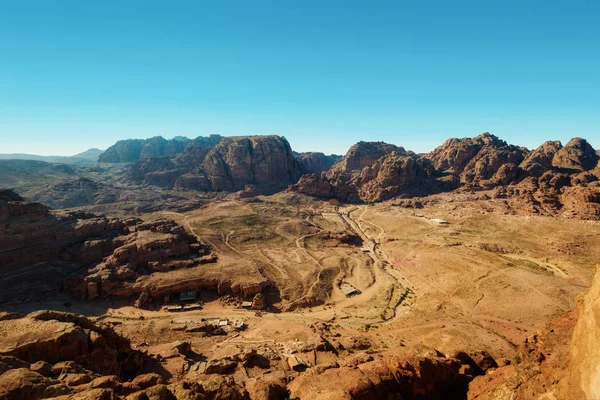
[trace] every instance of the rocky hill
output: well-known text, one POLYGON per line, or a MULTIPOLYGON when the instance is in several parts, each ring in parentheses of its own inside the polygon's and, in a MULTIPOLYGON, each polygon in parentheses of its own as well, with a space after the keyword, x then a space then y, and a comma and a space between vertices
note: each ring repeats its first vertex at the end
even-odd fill
POLYGON ((333 165, 342 160, 343 157, 338 155, 325 155, 324 153, 316 152, 311 152, 299 153, 293 152, 294 156, 298 162, 300 167, 301 173, 304 174, 320 173, 329 170, 333 165))
MULTIPOLYGON (((296 182, 301 174, 301 166, 294 156, 286 139, 278 136, 245 136, 221 138, 217 141, 196 139, 188 144, 184 152, 173 157, 152 157, 143 159, 132 165, 126 177, 126 181, 182 190, 193 190, 207 192, 222 191, 233 192, 243 190, 248 186, 255 186, 262 190, 271 191, 284 188, 288 185, 296 182)), ((316 155, 304 156, 304 165, 308 168, 319 168, 318 163, 327 164, 333 160, 316 155)))
POLYGON ((201 137, 191 140, 183 137, 179 137, 168 140, 158 136, 148 139, 131 139, 119 141, 115 144, 107 149, 99 158, 99 162, 104 163, 133 163, 143 159, 155 157, 167 157, 176 155, 182 153, 188 146, 193 147, 200 145, 206 142, 216 143, 222 138, 218 135, 212 135, 208 137, 201 137))
POLYGON ((351 147, 343 158, 343 159, 334 165, 329 172, 329 176, 334 176, 340 173, 346 173, 357 172, 361 170, 365 167, 372 164, 385 155, 390 153, 395 152, 401 155, 407 154, 404 148, 398 147, 394 145, 383 142, 367 142, 361 141, 351 147))
POLYGON ((121 286, 134 282, 138 275, 166 268, 177 268, 194 266, 205 261, 203 257, 210 253, 209 248, 172 221, 164 220, 145 225, 141 220, 133 218, 124 220, 80 212, 51 212, 45 205, 25 201, 13 191, 3 190, 0 194, 0 260, 1 267, 0 301, 11 301, 39 296, 63 286, 64 279, 70 279, 67 288, 80 298, 88 298, 112 291, 110 282, 115 281, 121 286), (88 279, 88 273, 71 276, 84 267, 90 267, 100 274, 88 279), (91 292, 89 282, 104 282, 103 289, 91 292))
POLYGON ((563 147, 559 141, 547 142, 532 151, 509 144, 493 135, 485 133, 474 138, 450 139, 430 153, 422 156, 402 150, 395 151, 393 145, 361 142, 352 147, 343 160, 324 173, 304 175, 297 184, 290 186, 290 190, 321 198, 332 198, 348 202, 364 202, 381 201, 397 197, 412 197, 453 190, 468 191, 494 190, 493 196, 499 198, 513 198, 534 212, 552 215, 563 214, 586 219, 600 219, 600 175, 599 156, 585 139, 574 138, 563 147))
POLYGON ((327 172, 304 175, 297 184, 291 186, 290 190, 322 198, 332 198, 348 202, 369 202, 385 200, 402 194, 425 195, 437 192, 446 185, 450 189, 454 188, 451 181, 447 182, 439 178, 430 161, 411 152, 407 152, 402 148, 382 142, 359 142, 350 149, 342 161, 338 162, 327 172))
POLYGON ((300 177, 300 168, 292 153, 291 147, 285 138, 277 136, 252 136, 248 137, 233 137, 225 138, 212 150, 208 154, 202 164, 202 168, 211 187, 215 190, 235 191, 244 189, 245 185, 272 186, 278 186, 287 185, 295 182, 300 177))

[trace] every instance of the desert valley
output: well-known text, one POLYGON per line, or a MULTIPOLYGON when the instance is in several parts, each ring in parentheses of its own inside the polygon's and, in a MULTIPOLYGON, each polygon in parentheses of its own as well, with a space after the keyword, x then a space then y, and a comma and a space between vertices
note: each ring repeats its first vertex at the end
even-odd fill
POLYGON ((53 160, 0 158, 0 398, 7 399, 434 399, 577 399, 598 397, 600 278, 595 272, 600 260, 600 154, 585 140, 549 141, 532 150, 507 143, 486 132, 473 138, 449 139, 430 153, 420 155, 396 145, 380 142, 358 142, 344 156, 294 152, 285 137, 271 136, 174 138, 119 141, 106 150, 53 160))

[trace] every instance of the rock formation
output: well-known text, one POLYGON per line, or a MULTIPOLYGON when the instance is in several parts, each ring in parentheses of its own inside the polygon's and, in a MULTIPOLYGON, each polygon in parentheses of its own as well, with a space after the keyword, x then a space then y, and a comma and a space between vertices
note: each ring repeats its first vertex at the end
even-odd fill
POLYGON ((333 166, 330 171, 328 176, 332 177, 342 172, 360 171, 365 167, 372 164, 377 160, 385 155, 394 152, 400 155, 406 154, 404 148, 383 142, 365 142, 361 141, 351 147, 346 154, 343 159, 333 166))
POLYGON ((558 141, 547 141, 536 149, 530 152, 519 166, 520 169, 529 176, 538 177, 542 176, 545 172, 551 170, 553 167, 553 160, 557 152, 562 149, 562 144, 558 141))
POLYGON ((162 220, 151 223, 140 223, 128 226, 128 231, 122 235, 107 241, 96 240, 84 242, 78 246, 69 247, 68 251, 73 257, 84 258, 93 250, 102 255, 108 253, 101 262, 90 267, 82 274, 75 275, 69 279, 67 286, 75 297, 82 300, 110 296, 130 298, 140 294, 144 289, 139 287, 134 289, 134 285, 140 276, 156 272, 192 267, 205 262, 214 262, 215 258, 211 257, 209 247, 196 239, 173 221, 162 220))
POLYGON ((149 223, 133 218, 124 220, 80 212, 52 212, 42 204, 26 202, 13 192, 4 190, 0 194, 0 261, 1 269, 0 301, 17 300, 59 289, 63 281, 83 266, 91 266, 92 274, 83 278, 71 277, 68 288, 79 298, 97 297, 106 293, 111 294, 116 291, 113 280, 122 285, 124 280, 135 280, 140 269, 148 273, 165 269, 191 266, 207 261, 213 261, 209 248, 172 221, 165 220, 149 223), (104 284, 95 290, 92 283, 104 284))
POLYGON ((300 175, 299 167, 292 153, 290 145, 285 138, 274 136, 252 136, 248 137, 233 137, 225 138, 205 157, 202 167, 211 186, 215 190, 235 191, 244 189, 246 185, 251 184, 262 186, 284 187, 297 181, 300 175))
POLYGON ((507 143, 486 132, 474 138, 470 138, 456 139, 458 138, 449 139, 426 156, 433 162, 435 168, 440 171, 451 173, 458 176, 462 174, 465 168, 480 151, 484 146, 488 146, 496 148, 506 146, 507 143))
POLYGON ((488 133, 484 133, 474 138, 450 139, 430 153, 422 157, 402 150, 382 155, 378 159, 373 158, 392 149, 394 145, 361 142, 351 148, 346 157, 324 173, 305 174, 296 184, 290 186, 289 190, 324 199, 335 199, 347 202, 365 202, 382 201, 396 197, 413 197, 448 191, 494 190, 493 198, 510 198, 517 208, 543 214, 586 219, 600 219, 600 203, 596 202, 600 194, 600 175, 599 156, 584 139, 574 138, 564 147, 557 141, 549 141, 532 151, 509 144, 488 133))
MULTIPOLYGON (((263 136, 229 137, 212 136, 208 138, 198 138, 189 142, 184 152, 171 157, 154 157, 142 159, 131 166, 124 181, 180 190, 193 190, 206 192, 225 191, 233 192, 245 190, 247 186, 253 186, 258 194, 283 188, 289 184, 295 183, 301 174, 301 166, 294 156, 286 139, 278 136, 263 136)), ((326 165, 334 160, 315 155, 303 157, 306 168, 320 168, 319 163, 326 165)))
POLYGON ((490 373, 476 378, 471 382, 468 395, 469 399, 514 399, 551 398, 575 400, 580 399, 595 399, 600 397, 600 387, 598 377, 598 370, 600 330, 600 321, 598 317, 600 310, 600 274, 598 270, 590 288, 580 299, 578 309, 571 310, 550 323, 548 327, 527 339, 519 349, 511 365, 501 367, 490 373))
POLYGON ((342 156, 334 155, 325 155, 324 153, 316 152, 307 152, 305 153, 294 153, 294 156, 298 161, 301 173, 304 174, 320 173, 329 170, 331 167, 342 159, 342 156))
POLYGON ((413 153, 399 152, 395 151, 379 158, 371 164, 366 166, 359 171, 344 172, 345 164, 339 163, 326 173, 305 175, 301 178, 297 184, 290 186, 290 190, 321 198, 332 198, 348 202, 370 202, 387 200, 402 194, 419 195, 427 195, 441 190, 447 185, 452 185, 451 180, 445 179, 438 179, 430 161, 413 153))
POLYGON ((586 140, 581 138, 573 138, 561 149, 556 153, 553 159, 553 166, 562 170, 573 171, 587 171, 595 168, 598 164, 600 157, 586 140))
POLYGON ((176 139, 167 140, 159 136, 148 139, 134 139, 122 140, 109 147, 104 153, 99 156, 99 162, 104 163, 133 163, 145 158, 168 156, 172 156, 182 152, 185 148, 187 142, 176 139))

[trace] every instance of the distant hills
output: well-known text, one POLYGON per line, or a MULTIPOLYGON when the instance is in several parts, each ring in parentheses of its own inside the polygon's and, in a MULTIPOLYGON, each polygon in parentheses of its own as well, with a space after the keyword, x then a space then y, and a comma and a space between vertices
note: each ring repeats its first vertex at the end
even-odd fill
POLYGON ((93 164, 97 163, 100 155, 104 153, 104 151, 99 149, 94 148, 72 156, 43 156, 31 154, 20 153, 4 154, 0 154, 0 160, 18 160, 41 161, 51 163, 58 163, 72 165, 80 165, 93 164))

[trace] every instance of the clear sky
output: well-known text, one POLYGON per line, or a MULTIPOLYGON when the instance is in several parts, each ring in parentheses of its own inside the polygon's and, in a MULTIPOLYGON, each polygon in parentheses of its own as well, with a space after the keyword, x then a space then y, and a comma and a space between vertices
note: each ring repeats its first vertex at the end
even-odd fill
POLYGON ((384 140, 419 152, 428 151, 449 137, 466 137, 489 131, 512 143, 534 147, 551 138, 566 141, 575 135, 587 138, 595 148, 600 148, 600 1, 502 1, 488 0, 470 1, 278 0, 200 1, 106 0, 98 1, 0 0, 0 152, 70 155, 93 147, 106 148, 118 139, 184 135, 191 137, 216 133, 225 135, 274 134, 286 136, 295 150, 343 153, 358 140, 384 140))

